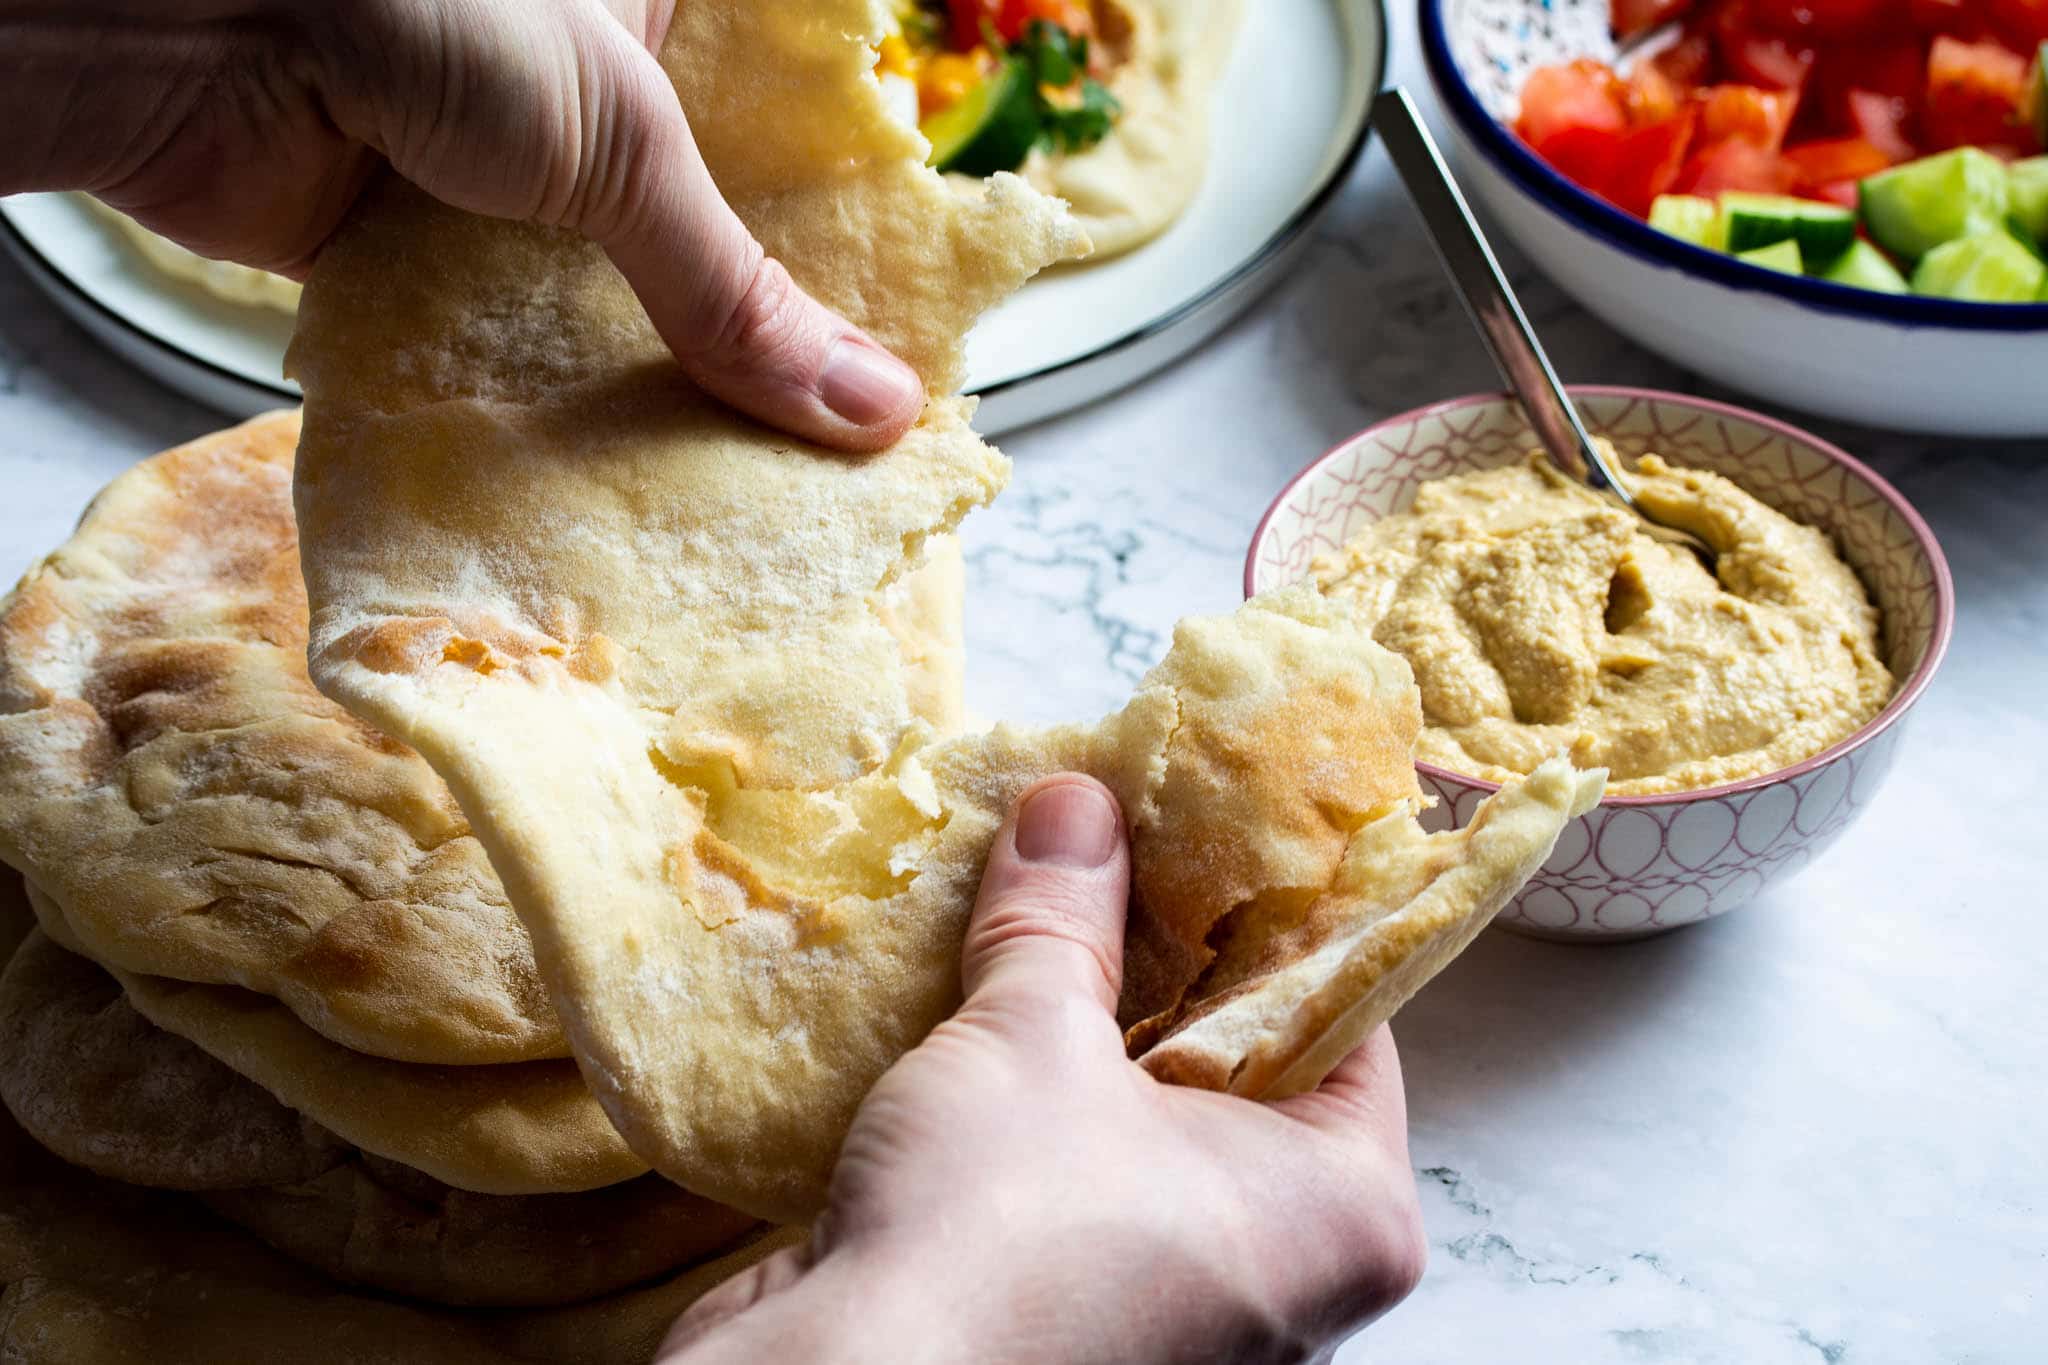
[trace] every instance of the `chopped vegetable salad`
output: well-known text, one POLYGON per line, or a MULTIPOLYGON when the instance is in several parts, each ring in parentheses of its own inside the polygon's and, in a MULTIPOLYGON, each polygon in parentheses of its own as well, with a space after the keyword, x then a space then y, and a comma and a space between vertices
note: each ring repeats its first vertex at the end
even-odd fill
POLYGON ((1992 302, 2048 302, 2048 73, 2048 0, 1612 0, 1611 23, 1623 44, 1640 39, 1644 55, 1619 70, 1589 58, 1538 69, 1525 82, 1514 130, 1553 170, 1665 232, 1759 265, 1871 289, 1992 302))

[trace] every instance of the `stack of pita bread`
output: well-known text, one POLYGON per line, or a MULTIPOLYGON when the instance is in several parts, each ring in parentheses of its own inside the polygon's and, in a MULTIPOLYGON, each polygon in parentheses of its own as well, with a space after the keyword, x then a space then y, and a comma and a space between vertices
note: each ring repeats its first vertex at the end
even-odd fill
POLYGON ((914 431, 880 457, 840 457, 755 426, 690 389, 604 256, 569 235, 465 217, 393 182, 373 192, 308 283, 291 361, 308 394, 304 419, 280 413, 160 455, 120 478, 0 608, 0 858, 25 876, 34 920, 0 979, 0 1095, 21 1131, 0 1131, 0 1351, 31 1359, 645 1360, 666 1321, 706 1285, 780 1244, 821 1207, 837 1145, 872 1081, 958 1003, 958 952, 987 848, 1013 798, 1040 775, 1081 769, 1112 787, 1130 820, 1135 872, 1123 1014, 1134 1057, 1161 1079, 1264 1098, 1310 1087, 1479 931, 1602 785, 1559 760, 1491 800, 1462 832, 1424 835, 1410 756, 1421 713, 1406 666, 1309 585, 1179 628, 1172 651, 1122 711, 1092 726, 961 734, 957 524, 1008 476, 960 398, 961 340, 976 314, 1084 242, 1060 205, 1007 176, 967 195, 924 168, 922 141, 891 121, 869 69, 884 17, 866 0, 683 6, 662 57, 733 206, 801 283, 916 365, 934 397, 914 431))

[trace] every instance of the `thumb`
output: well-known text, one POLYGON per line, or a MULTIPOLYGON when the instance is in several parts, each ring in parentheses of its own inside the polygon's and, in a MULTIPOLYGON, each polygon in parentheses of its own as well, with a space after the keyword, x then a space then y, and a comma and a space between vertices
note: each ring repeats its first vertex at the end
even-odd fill
POLYGON ((1072 774, 1047 779, 1028 788, 993 843, 963 949, 963 981, 970 1005, 1006 999, 1039 1003, 1083 996, 1112 1014, 1121 983, 1121 962, 1130 859, 1116 800, 1098 781, 1072 774))
POLYGON ((758 244, 715 186, 675 96, 651 55, 637 65, 635 116, 624 125, 640 129, 618 210, 583 226, 601 243, 636 292, 654 325, 692 379, 705 390, 769 425, 834 447, 867 452, 891 446, 919 416, 927 397, 919 375, 856 327, 812 298, 758 244))

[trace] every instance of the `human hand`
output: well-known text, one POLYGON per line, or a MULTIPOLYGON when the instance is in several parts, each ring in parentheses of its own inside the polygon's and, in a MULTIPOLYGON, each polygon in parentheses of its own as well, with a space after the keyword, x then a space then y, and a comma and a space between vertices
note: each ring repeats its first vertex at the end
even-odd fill
POLYGON ((807 1246, 782 1252, 701 1300, 675 1326, 662 1365, 760 1360, 1126 1362, 1301 1360, 1396 1304, 1419 1280, 1425 1251, 1406 1141, 1399 1063, 1384 1027, 1314 1092, 1272 1104, 1161 1085, 1127 1058, 1115 1020, 1130 861, 1112 796, 1090 780, 1063 776, 1032 787, 995 841, 963 952, 964 1006, 884 1076, 866 1100, 841 1151, 826 1210, 807 1246))
POLYGON ((667 31, 676 0, 232 0, 0 0, 0 50, 7 54, 0 95, 0 195, 37 188, 86 190, 196 252, 302 277, 382 161, 438 198, 470 212, 576 229, 605 247, 689 375, 703 388, 768 423, 845 449, 880 450, 902 435, 923 407, 919 378, 857 329, 804 294, 752 238, 713 185, 670 84, 652 54, 667 31))

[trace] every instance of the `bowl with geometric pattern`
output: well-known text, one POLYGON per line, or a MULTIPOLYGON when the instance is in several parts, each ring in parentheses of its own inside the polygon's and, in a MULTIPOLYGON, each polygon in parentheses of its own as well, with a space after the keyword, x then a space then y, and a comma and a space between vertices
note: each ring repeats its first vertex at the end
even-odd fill
MULTIPOLYGON (((1726 476, 1762 502, 1829 535, 1838 553, 1863 581, 1882 617, 1880 646, 1899 686, 1881 713, 1833 747, 1782 770, 1721 786, 1666 794, 1610 796, 1566 830, 1549 860, 1497 920, 1503 927, 1542 938, 1613 942, 1658 934, 1733 910, 1814 859, 1858 817, 1896 760, 1906 717, 1935 674, 1948 645, 1954 616, 1953 586, 1944 556, 1929 527, 1899 493, 1868 467, 1820 438, 1762 414, 1686 395, 1623 387, 1574 385, 1571 392, 1593 433, 1610 439, 1626 461, 1647 453, 1726 476)), ((1344 442, 1304 469, 1276 498, 1254 535, 1244 571, 1248 596, 1299 580, 1317 554, 1336 549, 1373 521, 1407 507, 1420 483, 1446 475, 1512 464, 1539 446, 1518 405, 1507 395, 1478 395, 1437 403, 1381 422, 1344 442)), ((1430 828, 1461 827, 1497 784, 1418 761, 1422 789, 1436 802, 1423 818, 1430 828)))

